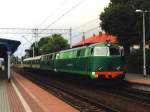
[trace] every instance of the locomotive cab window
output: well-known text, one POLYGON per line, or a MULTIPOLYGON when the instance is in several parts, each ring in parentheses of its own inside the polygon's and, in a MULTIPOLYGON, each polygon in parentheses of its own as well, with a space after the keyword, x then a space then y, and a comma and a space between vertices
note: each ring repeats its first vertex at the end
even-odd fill
POLYGON ((107 47, 95 47, 94 50, 94 56, 108 56, 109 52, 109 48, 107 47))
POLYGON ((120 51, 119 48, 110 47, 109 50, 110 56, 113 55, 120 55, 120 51))
POLYGON ((93 54, 94 48, 91 48, 91 56, 93 54))

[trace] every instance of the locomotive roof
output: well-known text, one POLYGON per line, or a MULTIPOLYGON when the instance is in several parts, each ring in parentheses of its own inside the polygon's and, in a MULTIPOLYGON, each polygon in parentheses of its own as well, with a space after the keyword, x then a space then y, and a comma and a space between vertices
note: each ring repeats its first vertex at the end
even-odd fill
POLYGON ((88 46, 91 47, 96 46, 103 47, 108 45, 106 44, 110 44, 112 47, 112 45, 115 46, 119 46, 117 44, 104 42, 100 43, 96 43, 88 46))
MULTIPOLYGON (((99 47, 103 47, 107 45, 107 43, 106 42, 102 42, 100 43, 96 43, 88 46, 84 46, 70 49, 60 51, 60 53, 63 52, 72 51, 73 50, 77 50, 90 47, 98 46, 99 47)), ((116 46, 118 45, 116 44, 112 44, 111 42, 111 45, 116 46)))
POLYGON ((59 53, 64 52, 75 50, 86 48, 89 46, 81 46, 83 47, 79 47, 70 49, 59 51, 61 52, 59 53))
MULTIPOLYGON (((56 53, 60 53, 69 51, 82 49, 90 47, 99 46, 97 47, 102 47, 106 46, 107 43, 106 42, 102 42, 100 43, 96 43, 88 46, 84 46, 70 49, 64 50, 57 52, 47 54, 34 57, 24 59, 23 61, 36 60, 40 59, 42 56, 46 56, 51 55, 56 53)), ((112 44, 111 42, 111 45, 116 46, 118 45, 116 44, 112 44)))
POLYGON ((55 53, 51 53, 43 55, 32 57, 24 59, 23 61, 36 60, 41 59, 42 56, 46 56, 51 55, 56 53, 58 52, 53 52, 55 53))

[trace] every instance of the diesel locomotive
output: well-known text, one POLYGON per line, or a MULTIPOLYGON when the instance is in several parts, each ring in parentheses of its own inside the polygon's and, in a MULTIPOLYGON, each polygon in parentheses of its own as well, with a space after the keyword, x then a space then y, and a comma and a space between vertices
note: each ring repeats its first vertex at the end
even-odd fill
POLYGON ((69 73, 77 75, 81 75, 87 77, 89 77, 93 79, 124 79, 125 75, 124 62, 124 56, 123 49, 116 44, 106 43, 98 43, 90 45, 76 48, 74 48, 70 49, 44 55, 34 57, 30 58, 27 58, 23 60, 23 66, 24 68, 28 68, 44 70, 48 70, 58 72, 62 72, 69 73))

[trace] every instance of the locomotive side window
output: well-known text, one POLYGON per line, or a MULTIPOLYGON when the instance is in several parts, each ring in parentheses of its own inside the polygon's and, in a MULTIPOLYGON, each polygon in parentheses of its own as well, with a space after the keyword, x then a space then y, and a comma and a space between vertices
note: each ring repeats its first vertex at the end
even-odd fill
POLYGON ((109 48, 110 56, 113 55, 120 55, 120 51, 119 48, 115 48, 111 47, 109 48))
POLYGON ((91 56, 93 54, 94 48, 91 48, 91 56))
POLYGON ((109 52, 109 51, 108 47, 95 47, 94 50, 94 56, 108 56, 109 52))
POLYGON ((81 56, 80 55, 81 50, 78 50, 77 53, 77 57, 81 56))
POLYGON ((84 57, 85 55, 85 49, 82 49, 80 52, 80 57, 84 57))

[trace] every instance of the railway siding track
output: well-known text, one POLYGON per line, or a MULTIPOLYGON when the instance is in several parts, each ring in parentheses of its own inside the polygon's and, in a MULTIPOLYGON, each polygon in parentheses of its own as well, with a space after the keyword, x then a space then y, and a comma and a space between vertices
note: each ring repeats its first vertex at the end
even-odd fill
POLYGON ((135 83, 127 82, 127 85, 128 83, 131 87, 131 88, 139 90, 142 90, 146 92, 146 91, 149 92, 150 92, 150 86, 147 84, 143 84, 135 83))
POLYGON ((128 87, 130 88, 124 88, 122 92, 120 88, 110 89, 112 90, 106 90, 108 91, 115 94, 123 96, 128 97, 132 99, 134 99, 141 102, 145 103, 150 104, 150 93, 146 91, 142 91, 137 89, 135 89, 128 87))
POLYGON ((70 96, 78 97, 78 98, 83 100, 87 102, 89 102, 98 107, 101 106, 105 107, 106 111, 113 111, 130 112, 149 112, 150 108, 150 104, 139 99, 133 99, 136 97, 132 98, 127 96, 129 95, 123 95, 114 93, 109 91, 109 92, 104 91, 89 87, 83 87, 68 85, 63 82, 64 83, 57 82, 59 81, 54 81, 43 77, 39 75, 38 74, 39 78, 35 77, 35 75, 30 73, 27 73, 31 75, 32 75, 32 79, 34 77, 36 81, 39 80, 37 83, 41 82, 41 85, 44 87, 48 86, 47 87, 48 90, 51 87, 56 88, 66 93, 72 95, 70 96))

